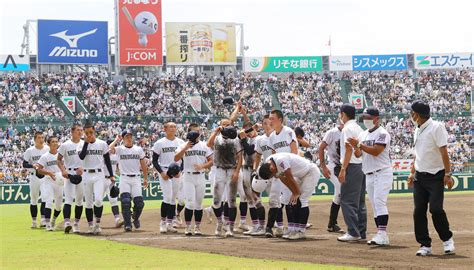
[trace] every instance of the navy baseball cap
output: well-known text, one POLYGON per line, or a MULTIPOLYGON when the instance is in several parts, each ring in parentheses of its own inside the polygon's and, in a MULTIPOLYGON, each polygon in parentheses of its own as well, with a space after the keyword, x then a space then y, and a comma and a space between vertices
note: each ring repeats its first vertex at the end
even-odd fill
POLYGON ((406 106, 406 109, 411 110, 419 114, 424 115, 430 115, 430 107, 428 103, 424 101, 420 100, 417 100, 413 102, 413 103, 406 106))
POLYGON ((132 131, 129 129, 127 129, 123 131, 122 132, 121 136, 124 137, 126 137, 124 136, 131 134, 129 135, 133 135, 132 131))
POLYGON ((354 106, 350 104, 343 104, 340 109, 340 112, 344 113, 350 116, 355 116, 356 112, 356 110, 355 106, 354 106))
POLYGON ((367 107, 363 112, 361 115, 361 117, 377 117, 381 114, 379 114, 379 110, 377 108, 373 107, 367 107))

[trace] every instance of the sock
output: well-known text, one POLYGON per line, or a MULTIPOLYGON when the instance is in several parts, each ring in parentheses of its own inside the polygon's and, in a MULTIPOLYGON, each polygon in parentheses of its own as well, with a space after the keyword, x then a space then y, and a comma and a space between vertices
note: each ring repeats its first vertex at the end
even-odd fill
POLYGON ((276 218, 277 220, 277 216, 278 210, 280 208, 270 208, 268 212, 268 218, 267 225, 266 227, 271 229, 272 228, 273 228, 276 218))
POLYGON ((308 223, 309 215, 310 214, 309 207, 304 207, 299 209, 299 215, 300 231, 304 232, 306 228, 306 224, 308 223))
POLYGON ((217 219, 218 223, 221 223, 222 221, 221 217, 222 215, 222 210, 223 212, 222 206, 218 208, 216 208, 212 207, 214 213, 217 219))
POLYGON ((116 206, 112 206, 111 209, 111 210, 113 214, 116 219, 120 217, 119 207, 117 204, 116 206))
POLYGON ((383 216, 379 216, 375 219, 377 219, 378 227, 377 225, 378 231, 386 231, 388 223, 389 215, 381 215, 383 216))
POLYGON ((100 223, 101 218, 103 210, 103 206, 98 207, 94 206, 94 210, 93 210, 95 215, 96 221, 96 223, 100 223))
POLYGON ((46 204, 45 202, 42 202, 40 208, 40 212, 41 218, 45 219, 43 218, 45 218, 46 204))
POLYGON ((248 207, 248 203, 246 202, 241 202, 239 203, 240 217, 240 223, 243 224, 246 222, 247 211, 248 207))
POLYGON ((194 210, 195 220, 195 225, 199 226, 201 223, 202 218, 203 214, 203 210, 194 210))
POLYGON ((276 220, 278 227, 282 228, 283 226, 283 210, 282 210, 284 206, 285 205, 281 205, 281 207, 277 208, 276 220))
POLYGON ((234 224, 236 219, 237 213, 237 208, 233 207, 235 208, 228 208, 229 210, 229 223, 232 227, 234 224))
POLYGON ((328 227, 331 227, 337 224, 338 213, 340 208, 340 205, 336 204, 333 202, 332 202, 330 210, 330 215, 329 220, 328 227))
POLYGON ((259 224, 257 209, 255 207, 251 207, 250 210, 250 214, 252 222, 253 225, 255 226, 259 224))
POLYGON ((69 204, 64 204, 63 211, 63 215, 65 223, 69 223, 70 222, 71 210, 71 205, 69 204))
POLYGON ((168 204, 167 218, 167 222, 168 224, 172 224, 172 222, 176 212, 176 205, 171 205, 173 204, 169 205, 168 204))
POLYGON ((54 219, 55 221, 60 214, 62 212, 60 210, 58 211, 59 210, 54 210, 53 220, 54 219))
POLYGON ((30 213, 33 221, 36 221, 37 217, 38 210, 37 205, 31 205, 30 203, 30 213))
POLYGON ((288 225, 288 231, 291 232, 294 230, 295 223, 294 220, 294 210, 292 206, 288 205, 286 205, 285 208, 287 217, 288 225))
POLYGON ((93 221, 93 209, 91 208, 86 208, 85 210, 86 216, 87 222, 88 220, 89 225, 92 225, 93 221))
POLYGON ((169 204, 168 204, 164 202, 162 202, 161 207, 161 220, 162 222, 166 222, 166 220, 168 209, 169 204))
POLYGON ((178 204, 177 209, 177 215, 179 215, 181 213, 185 206, 186 205, 182 204, 184 205, 178 204))
POLYGON ((378 229, 378 225, 379 226, 377 217, 374 217, 375 224, 378 229))
POLYGON ((79 221, 82 215, 83 210, 83 206, 81 205, 82 206, 77 206, 76 204, 75 209, 75 223, 79 223, 79 221))
POLYGON ((257 216, 259 221, 260 227, 264 227, 265 225, 265 209, 262 205, 262 207, 257 208, 257 216))
POLYGON ((49 222, 50 221, 52 209, 50 208, 45 208, 45 218, 46 222, 49 222))
POLYGON ((225 223, 227 226, 229 223, 229 209, 227 201, 225 204, 224 202, 223 211, 223 212, 225 223))
POLYGON ((193 215, 193 210, 191 210, 187 208, 185 208, 184 217, 185 215, 185 222, 187 226, 191 225, 191 223, 193 215))

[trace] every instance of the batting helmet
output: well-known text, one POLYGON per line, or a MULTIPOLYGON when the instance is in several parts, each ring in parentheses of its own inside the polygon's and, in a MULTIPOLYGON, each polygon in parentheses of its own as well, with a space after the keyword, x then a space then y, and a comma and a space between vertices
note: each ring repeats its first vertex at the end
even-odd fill
POLYGON ((260 193, 261 193, 265 190, 267 186, 270 181, 271 180, 267 180, 259 179, 258 176, 254 178, 252 182, 252 188, 255 192, 260 193))
POLYGON ((82 182, 82 176, 80 175, 74 175, 68 174, 68 178, 71 183, 76 185, 82 182))
POLYGON ((120 192, 119 188, 113 184, 111 184, 110 191, 110 197, 115 198, 117 198, 119 196, 120 192))
POLYGON ((235 139, 237 136, 237 129, 233 126, 226 126, 228 127, 224 127, 221 131, 222 136, 231 139, 235 139))
POLYGON ((294 130, 295 132, 295 134, 298 138, 299 137, 303 138, 305 135, 305 134, 304 130, 300 127, 296 127, 294 130))
POLYGON ((177 163, 171 163, 168 168, 168 169, 166 173, 169 178, 172 178, 176 176, 180 173, 181 169, 181 166, 177 163))
POLYGON ((191 131, 187 133, 186 139, 194 143, 196 143, 200 135, 200 133, 196 131, 191 131))

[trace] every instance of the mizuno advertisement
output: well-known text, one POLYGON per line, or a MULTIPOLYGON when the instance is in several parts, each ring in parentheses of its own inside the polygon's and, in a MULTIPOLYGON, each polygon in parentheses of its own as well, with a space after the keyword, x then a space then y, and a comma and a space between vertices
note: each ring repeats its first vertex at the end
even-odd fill
POLYGON ((38 63, 43 64, 47 63, 68 64, 108 64, 108 22, 90 21, 49 20, 38 20, 38 63))

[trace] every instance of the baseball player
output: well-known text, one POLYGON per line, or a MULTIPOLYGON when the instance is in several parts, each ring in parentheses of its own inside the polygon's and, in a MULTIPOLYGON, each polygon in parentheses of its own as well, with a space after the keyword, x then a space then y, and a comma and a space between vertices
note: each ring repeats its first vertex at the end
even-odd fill
POLYGON ((114 150, 118 158, 118 163, 120 174, 120 181, 119 186, 122 211, 124 222, 124 229, 126 233, 132 231, 132 217, 133 219, 133 225, 137 231, 141 227, 139 219, 140 216, 144 207, 144 202, 142 194, 142 185, 140 177, 140 168, 143 175, 143 188, 146 189, 148 185, 148 170, 145 158, 145 153, 142 147, 133 144, 133 136, 131 130, 126 130, 122 132, 122 136, 118 136, 111 144, 109 148, 114 150), (116 147, 116 145, 123 139, 123 145, 116 147), (132 213, 132 199, 133 201, 133 216, 132 213))
MULTIPOLYGON (((37 162, 43 154, 49 152, 49 147, 44 144, 44 137, 42 132, 37 131, 34 135, 34 146, 29 147, 25 152, 23 156, 23 167, 28 170, 29 183, 30 187, 30 212, 32 220, 31 228, 37 228, 37 215, 38 211, 37 204, 40 197, 40 192, 42 187, 42 183, 44 179, 40 179, 36 174, 36 164, 37 162)), ((40 210, 41 218, 40 223, 41 227, 46 226, 45 215, 45 207, 46 203, 42 199, 40 210)))
POLYGON ((305 158, 295 154, 289 153, 278 153, 270 156, 266 159, 264 164, 260 166, 259 173, 259 177, 265 180, 271 179, 273 177, 278 177, 282 182, 286 186, 291 190, 292 194, 288 202, 287 209, 287 213, 294 224, 293 229, 289 234, 288 239, 293 240, 302 239, 306 238, 305 231, 309 216, 309 201, 319 180, 320 172, 316 165, 305 158))
POLYGON ((154 168, 158 171, 160 184, 163 196, 163 200, 161 206, 161 214, 160 233, 172 232, 176 234, 177 230, 172 225, 173 219, 176 215, 176 200, 180 185, 180 177, 174 177, 170 179, 166 172, 170 164, 174 161, 175 153, 179 146, 183 145, 184 141, 181 139, 176 137, 177 128, 175 122, 167 122, 164 126, 164 130, 166 134, 166 137, 160 139, 152 146, 153 154, 152 159, 154 168))
MULTIPOLYGON (((270 118, 271 125, 274 130, 270 136, 270 146, 273 150, 273 153, 289 153, 298 154, 298 141, 295 132, 290 128, 284 125, 283 126, 284 117, 283 113, 279 110, 273 110, 270 114, 269 120, 270 118)), ((288 230, 285 231, 282 236, 283 238, 287 238, 292 231, 296 231, 295 222, 292 218, 294 216, 290 213, 291 211, 290 206, 287 207, 291 194, 290 190, 277 179, 273 184, 272 182, 272 188, 279 189, 282 194, 281 199, 281 203, 285 207, 287 215, 288 223, 288 230)), ((277 214, 277 223, 278 227, 283 227, 283 222, 282 218, 280 219, 277 214)), ((279 214, 283 211, 281 209, 279 214)))
POLYGON ((89 226, 88 233, 98 234, 101 232, 100 223, 103 210, 103 206, 105 174, 103 167, 105 163, 107 170, 107 176, 111 181, 112 184, 116 183, 112 168, 109 151, 109 147, 105 141, 96 138, 96 134, 95 127, 89 123, 84 126, 85 137, 83 146, 79 153, 79 157, 83 162, 84 173, 83 174, 84 188, 86 208, 86 216, 89 226), (95 214, 95 223, 94 225, 93 218, 95 214))
POLYGON ((326 132, 321 143, 319 147, 319 157, 321 169, 323 174, 325 178, 331 181, 334 187, 334 194, 332 202, 330 209, 330 213, 328 225, 327 230, 329 232, 344 233, 337 223, 337 219, 340 207, 340 192, 341 186, 339 181, 337 177, 339 174, 341 166, 340 159, 340 143, 341 131, 344 126, 340 123, 336 126, 326 132), (325 154, 326 148, 328 155, 328 163, 326 166, 325 158, 325 154))
MULTIPOLYGON (((106 195, 111 206, 111 210, 113 215, 114 215, 115 227, 119 228, 123 225, 123 221, 121 221, 120 217, 120 213, 118 203, 118 197, 114 197, 110 196, 110 189, 112 184, 110 180, 106 178, 104 182, 104 199, 106 195)), ((114 176, 117 175, 118 167, 118 161, 119 159, 117 154, 116 153, 114 148, 110 148, 111 143, 114 141, 108 139, 107 143, 109 146, 109 151, 112 168, 113 174, 114 176)), ((106 168, 104 165, 103 169, 106 170, 106 168)))
POLYGON ((83 210, 84 190, 84 186, 83 182, 76 184, 71 183, 68 178, 70 174, 73 175, 83 175, 82 162, 78 157, 77 149, 82 147, 83 141, 81 140, 83 129, 80 124, 74 124, 71 129, 71 139, 67 140, 66 142, 62 143, 58 150, 58 166, 62 172, 62 176, 67 179, 64 182, 64 205, 63 209, 64 225, 64 229, 65 233, 69 233, 72 229, 74 233, 80 233, 79 223, 83 210), (75 199, 75 217, 73 227, 70 221, 72 204, 75 199))
POLYGON ((235 127, 231 126, 232 121, 229 119, 223 119, 221 125, 210 136, 207 146, 214 150, 214 164, 216 165, 215 182, 213 192, 213 209, 218 222, 215 234, 221 236, 222 226, 221 217, 223 210, 221 202, 227 185, 227 199, 228 207, 224 207, 224 216, 226 220, 225 231, 225 237, 232 237, 233 233, 234 225, 237 213, 236 200, 239 176, 242 163, 242 148, 239 140, 237 137, 237 131, 235 127))
POLYGON ((375 222, 378 232, 372 239, 368 241, 368 245, 389 245, 389 239, 386 231, 389 217, 387 206, 387 199, 392 186, 393 178, 392 164, 389 154, 391 136, 384 128, 380 126, 379 113, 378 108, 368 107, 361 116, 367 130, 361 133, 358 138, 349 138, 348 141, 354 147, 356 157, 363 156, 362 169, 366 177, 366 190, 373 209, 375 222))
POLYGON ((45 176, 43 184, 44 185, 42 197, 46 204, 45 213, 46 231, 55 231, 55 222, 61 211, 63 196, 64 179, 57 164, 58 150, 59 143, 57 136, 50 136, 47 141, 50 150, 42 155, 38 161, 37 168, 38 173, 45 176), (54 202, 54 215, 51 221, 51 216, 53 205, 54 202))
POLYGON ((202 204, 205 194, 205 176, 204 171, 208 169, 212 166, 213 162, 212 156, 213 152, 205 143, 199 140, 200 132, 199 125, 193 123, 188 126, 188 141, 177 149, 174 161, 177 162, 183 160, 183 186, 186 203, 185 204, 185 220, 186 226, 185 231, 185 235, 190 236, 194 233, 196 235, 202 235, 200 229, 200 225, 203 215, 202 204), (191 224, 193 213, 195 220, 194 232, 193 232, 191 224))

